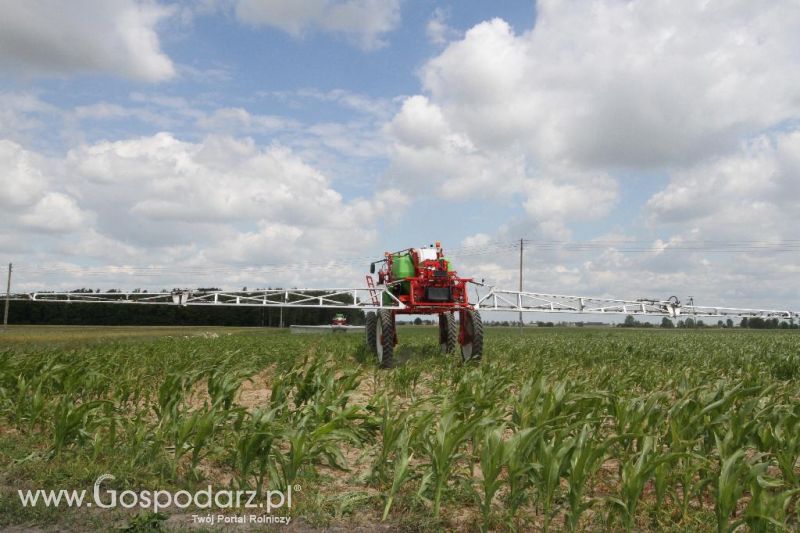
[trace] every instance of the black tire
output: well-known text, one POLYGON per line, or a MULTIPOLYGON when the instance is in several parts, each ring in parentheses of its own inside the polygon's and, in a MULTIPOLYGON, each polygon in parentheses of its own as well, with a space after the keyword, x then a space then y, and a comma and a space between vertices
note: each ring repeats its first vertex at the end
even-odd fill
POLYGON ((438 314, 439 320, 439 340, 441 353, 446 354, 450 354, 454 352, 458 343, 458 326, 454 314, 451 312, 447 312, 438 314))
POLYGON ((482 321, 479 312, 472 310, 468 310, 462 316, 466 317, 461 326, 464 330, 464 342, 461 347, 462 362, 474 361, 478 362, 482 359, 483 343, 483 330, 482 321))
POLYGON ((376 351, 376 331, 377 317, 376 312, 370 311, 366 313, 365 322, 366 343, 368 351, 374 354, 376 351))
POLYGON ((382 368, 391 368, 393 363, 393 354, 395 339, 395 321, 393 311, 384 309, 378 312, 376 323, 376 343, 375 341, 377 363, 382 368))

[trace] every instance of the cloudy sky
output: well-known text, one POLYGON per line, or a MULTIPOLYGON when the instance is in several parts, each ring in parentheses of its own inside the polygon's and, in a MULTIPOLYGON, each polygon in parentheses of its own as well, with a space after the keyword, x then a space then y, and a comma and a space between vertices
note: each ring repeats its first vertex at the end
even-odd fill
POLYGON ((0 259, 16 264, 14 290, 211 286, 360 286, 369 260, 389 250, 443 241, 460 272, 508 289, 517 286, 518 239, 525 239, 525 287, 529 290, 626 298, 694 295, 697 303, 800 308, 800 3, 793 0, 504 1, 342 0, 207 0, 200 2, 113 0, 0 0, 0 259))

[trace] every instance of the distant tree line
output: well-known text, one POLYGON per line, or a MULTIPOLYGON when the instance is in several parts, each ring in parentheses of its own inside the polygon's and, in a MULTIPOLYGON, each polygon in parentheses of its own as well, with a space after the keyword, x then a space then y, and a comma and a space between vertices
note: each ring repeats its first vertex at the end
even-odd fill
POLYGON ((754 329, 796 329, 800 328, 800 324, 791 324, 785 321, 782 321, 776 318, 766 319, 758 317, 748 318, 744 317, 740 323, 740 327, 754 329))
MULTIPOLYGON (((181 306, 169 304, 97 303, 26 301, 13 301, 10 306, 9 323, 23 325, 138 325, 147 326, 192 325, 262 327, 278 327, 281 322, 281 309, 276 307, 204 305, 181 306)), ((326 324, 331 322, 335 314, 343 313, 351 325, 362 325, 364 321, 363 311, 351 309, 283 308, 283 324, 287 327, 292 324, 303 325, 326 324)), ((80 289, 72 292, 95 293, 90 289, 80 289)), ((106 293, 122 292, 111 290, 106 293)))
MULTIPOLYGON (((711 327, 722 328, 735 328, 734 321, 729 317, 726 321, 718 320, 716 325, 707 325, 703 320, 691 318, 682 319, 677 321, 677 325, 667 317, 663 317, 661 322, 660 327, 665 329, 676 328, 686 328, 690 329, 711 327)), ((750 318, 744 317, 738 326, 742 328, 759 329, 799 329, 800 325, 781 320, 777 318, 765 319, 757 317, 750 318)), ((637 320, 631 315, 627 315, 623 323, 617 325, 620 327, 626 327, 649 328, 655 327, 654 323, 646 322, 641 322, 637 320)))
MULTIPOLYGON (((617 324, 617 327, 630 328, 651 328, 656 327, 653 323, 645 321, 644 322, 636 320, 633 315, 627 315, 625 319, 622 324, 617 324)), ((673 327, 671 321, 665 317, 662 322, 661 327, 673 327), (665 321, 669 322, 669 325, 667 325, 665 321)))

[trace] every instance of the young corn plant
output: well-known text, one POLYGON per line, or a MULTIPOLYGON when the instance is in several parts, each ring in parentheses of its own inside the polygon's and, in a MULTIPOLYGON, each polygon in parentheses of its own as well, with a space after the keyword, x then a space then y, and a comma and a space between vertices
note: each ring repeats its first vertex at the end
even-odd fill
POLYGON ((772 432, 773 440, 771 448, 780 469, 783 478, 789 487, 800 489, 800 475, 798 475, 797 466, 800 461, 800 406, 795 406, 794 411, 781 417, 772 432))
POLYGON ((50 452, 52 456, 59 456, 68 445, 75 443, 80 444, 90 439, 94 428, 102 422, 101 418, 93 416, 100 408, 106 405, 111 405, 109 401, 99 400, 76 405, 70 398, 63 396, 54 411, 54 420, 52 429, 53 441, 50 452))
POLYGON ((798 493, 800 489, 786 489, 783 481, 769 475, 769 462, 756 462, 751 466, 748 475, 748 487, 750 495, 750 500, 741 518, 731 524, 731 530, 745 524, 754 533, 763 533, 776 530, 789 529, 787 522, 787 511, 793 497, 798 493))
POLYGON ((719 470, 716 476, 712 480, 712 486, 714 491, 715 513, 717 521, 717 533, 727 533, 733 529, 730 525, 731 516, 746 487, 745 479, 750 470, 746 457, 747 450, 742 448, 734 450, 728 454, 724 453, 726 448, 717 436, 719 455, 719 470))
POLYGON ((521 429, 531 427, 539 427, 562 414, 565 409, 567 398, 567 384, 564 380, 549 384, 546 377, 542 375, 538 379, 526 381, 512 402, 512 421, 516 428, 521 429))
POLYGON ((429 469, 430 478, 433 484, 433 514, 435 519, 439 518, 440 509, 443 492, 447 485, 454 464, 462 457, 460 449, 465 442, 470 438, 472 433, 481 421, 480 419, 461 420, 455 410, 446 410, 435 425, 424 435, 421 445, 424 453, 429 462, 429 469))
POLYGON ((620 492, 619 497, 609 497, 608 501, 612 504, 612 508, 621 514, 623 526, 627 532, 634 530, 636 514, 642 493, 646 484, 651 478, 656 468, 661 464, 675 459, 675 454, 669 453, 665 454, 661 453, 656 449, 657 443, 656 436, 644 436, 642 440, 642 447, 640 451, 632 456, 621 465, 620 492))
POLYGON ((661 407, 666 395, 662 393, 656 393, 641 397, 630 398, 626 397, 611 397, 608 405, 622 449, 623 456, 629 455, 636 450, 642 450, 644 446, 644 440, 647 436, 657 432, 662 421, 666 416, 666 411, 661 407))
MULTIPOLYGON (((483 419, 486 421, 503 419, 505 406, 503 400, 510 384, 510 378, 513 368, 487 364, 478 368, 472 369, 464 369, 452 395, 447 398, 447 403, 457 410, 461 418, 465 420, 483 419)), ((483 437, 484 424, 480 424, 472 433, 469 442, 468 466, 471 475, 479 458, 480 442, 483 437)))
POLYGON ((481 510, 483 520, 482 531, 489 531, 492 503, 497 492, 501 487, 503 483, 501 476, 504 466, 507 462, 507 456, 510 446, 502 437, 506 426, 502 425, 485 432, 481 449, 480 461, 483 478, 482 483, 483 494, 481 510))
POLYGON ((34 428, 34 427, 41 417, 46 406, 45 395, 42 389, 43 384, 41 379, 33 381, 30 381, 21 375, 17 377, 16 388, 16 399, 14 403, 14 422, 19 426, 26 424, 29 430, 34 428))
POLYGON ((127 451, 125 465, 132 470, 137 470, 147 467, 153 468, 158 465, 165 465, 165 443, 160 433, 148 421, 148 413, 141 411, 130 417, 119 417, 121 438, 119 442, 123 443, 127 451))
POLYGON ((420 378, 422 374, 422 367, 415 367, 408 365, 404 365, 394 370, 391 376, 390 380, 393 390, 397 394, 414 398, 416 389, 420 378))
POLYGON ((567 473, 570 463, 570 457, 575 445, 574 438, 561 436, 557 433, 547 440, 540 437, 534 453, 537 461, 542 466, 533 473, 543 511, 543 523, 542 528, 545 533, 549 530, 552 513, 553 502, 562 477, 567 473))
POLYGON ((567 500, 569 508, 566 518, 566 526, 571 531, 576 531, 579 525, 581 517, 585 511, 591 507, 593 501, 585 501, 584 496, 589 481, 601 466, 609 447, 614 443, 616 439, 610 438, 604 441, 598 441, 601 437, 594 433, 598 429, 584 423, 575 441, 573 451, 570 457, 569 471, 567 478, 567 500))
POLYGON ((201 415, 199 411, 195 411, 190 414, 186 413, 181 416, 174 416, 170 425, 164 428, 165 440, 171 444, 172 453, 170 459, 170 474, 172 478, 176 477, 178 466, 182 457, 192 449, 191 443, 198 424, 198 420, 201 415))
POLYGON ((394 500, 400 489, 411 476, 410 462, 413 457, 413 453, 409 449, 409 442, 410 438, 407 432, 404 432, 398 439, 399 445, 395 453, 393 478, 391 487, 387 496, 381 521, 385 521, 392 507, 394 500))
POLYGON ((536 444, 544 428, 527 428, 515 432, 509 439, 507 443, 506 463, 508 492, 506 498, 508 524, 518 530, 520 529, 518 521, 518 512, 520 508, 529 498, 529 491, 533 483, 534 477, 542 465, 534 461, 534 453, 536 444))
POLYGON ((208 453, 208 447, 217 431, 225 424, 231 413, 229 411, 211 408, 194 412, 193 415, 197 414, 194 430, 189 445, 191 450, 190 467, 190 471, 194 476, 201 459, 208 453))
POLYGON ((181 368, 169 373, 159 387, 157 393, 157 401, 153 408, 160 423, 167 425, 179 417, 180 409, 180 405, 189 389, 199 380, 204 371, 201 369, 190 370, 187 368, 181 368))
POLYGON ((209 374, 207 380, 207 387, 211 408, 220 408, 226 411, 232 408, 235 397, 243 382, 249 378, 255 371, 251 369, 246 369, 232 370, 221 365, 212 369, 209 374))
POLYGON ((280 431, 280 422, 275 419, 275 409, 256 409, 246 415, 239 425, 234 454, 234 466, 238 472, 239 487, 250 487, 250 477, 254 477, 254 487, 260 492, 271 466, 271 457, 273 443, 280 431))
POLYGON ((378 452, 372 464, 368 479, 379 484, 387 483, 388 469, 391 454, 398 449, 402 436, 409 437, 407 428, 411 411, 407 410, 398 411, 392 398, 382 394, 377 400, 376 415, 379 426, 378 430, 380 435, 378 452))
POLYGON ((288 451, 280 454, 275 447, 279 488, 284 490, 295 481, 303 469, 324 459, 328 466, 345 469, 345 461, 341 449, 341 444, 346 442, 357 446, 362 442, 358 431, 353 428, 353 421, 360 418, 359 407, 352 406, 334 413, 329 421, 323 423, 311 414, 305 414, 302 418, 287 421, 280 436, 281 441, 288 445, 288 451))

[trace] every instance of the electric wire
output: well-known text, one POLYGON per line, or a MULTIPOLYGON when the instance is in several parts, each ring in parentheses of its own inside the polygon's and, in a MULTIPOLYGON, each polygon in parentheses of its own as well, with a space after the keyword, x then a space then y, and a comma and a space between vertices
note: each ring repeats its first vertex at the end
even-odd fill
MULTIPOLYGON (((334 259, 329 261, 316 263, 309 262, 275 265, 244 266, 239 268, 235 268, 228 266, 190 266, 186 267, 154 266, 92 266, 88 267, 49 265, 21 265, 15 268, 16 272, 20 273, 44 275, 71 274, 86 276, 122 275, 142 277, 158 277, 168 275, 194 275, 271 274, 317 269, 327 270, 349 266, 365 265, 371 263, 375 258, 357 257, 334 259)), ((501 253, 506 250, 513 250, 517 245, 504 244, 478 247, 464 247, 454 250, 449 256, 462 258, 467 257, 501 253)))
MULTIPOLYGON (((240 267, 226 266, 196 265, 173 266, 157 265, 138 266, 130 265, 106 265, 88 266, 41 264, 14 266, 17 273, 43 276, 65 274, 84 276, 101 276, 118 275, 136 277, 162 277, 172 275, 205 276, 279 274, 307 270, 331 270, 351 266, 366 265, 374 261, 374 257, 355 257, 351 256, 315 262, 311 261, 277 264, 245 265, 240 267)), ((574 241, 523 239, 527 255, 543 252, 574 254, 594 252, 610 252, 628 254, 702 253, 706 254, 738 254, 770 252, 780 253, 800 252, 800 240, 760 241, 729 241, 711 240, 681 241, 677 243, 664 242, 654 245, 652 241, 632 240, 614 240, 574 241)), ((520 241, 496 241, 446 250, 446 257, 459 259, 509 253, 519 249, 520 241)))

